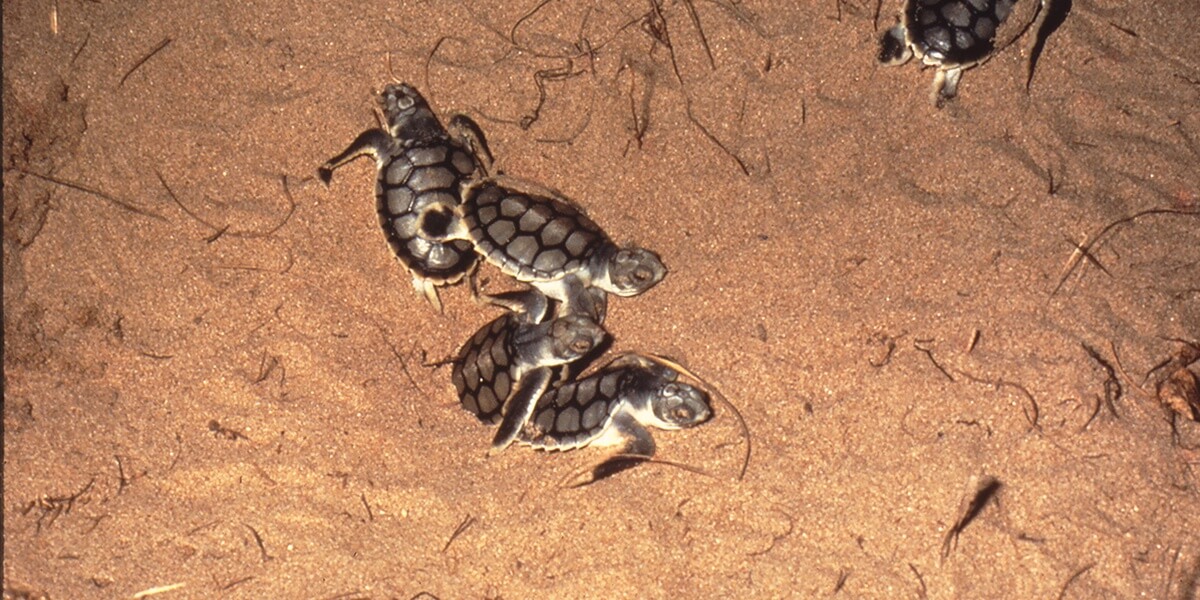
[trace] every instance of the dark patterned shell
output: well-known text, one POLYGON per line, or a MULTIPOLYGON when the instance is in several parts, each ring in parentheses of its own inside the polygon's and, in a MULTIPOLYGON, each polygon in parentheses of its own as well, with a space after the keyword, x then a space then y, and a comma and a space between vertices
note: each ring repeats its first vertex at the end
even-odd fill
POLYGON ((463 199, 462 218, 479 253, 507 274, 525 282, 553 281, 589 267, 591 259, 601 250, 612 246, 611 241, 593 221, 576 208, 559 199, 510 190, 490 180, 471 188, 463 199))
POLYGON ((510 374, 515 353, 511 343, 515 317, 510 314, 495 320, 482 328, 463 346, 454 362, 451 378, 464 409, 473 414, 483 422, 490 425, 500 424, 504 402, 509 396, 515 383, 510 374))
POLYGON ((446 136, 431 141, 403 143, 386 161, 379 172, 376 189, 378 217, 389 244, 401 262, 418 276, 440 282, 455 282, 471 269, 476 258, 472 245, 465 240, 437 241, 445 232, 427 231, 428 223, 438 221, 427 217, 431 214, 450 214, 459 203, 460 183, 479 169, 477 162, 465 149, 446 136))
POLYGON ((642 368, 628 367, 606 368, 588 377, 569 382, 547 391, 537 403, 528 428, 522 434, 520 441, 536 448, 547 450, 567 450, 585 446, 603 434, 608 427, 631 387, 642 387, 648 381, 642 368))
MULTIPOLYGON (((605 340, 607 334, 595 320, 585 315, 572 314, 537 323, 531 321, 529 314, 509 312, 483 327, 461 348, 452 368, 452 379, 464 408, 486 423, 499 423, 507 407, 515 388, 528 384, 523 393, 529 396, 515 396, 528 402, 518 401, 518 422, 509 423, 509 427, 518 428, 548 381, 537 383, 540 379, 522 380, 526 374, 544 367, 558 367, 576 361, 591 352, 605 340)), ((549 374, 552 379, 559 370, 554 368, 549 374)))
MULTIPOLYGON (((905 12, 905 21, 909 37, 919 53, 948 65, 975 63, 988 55, 995 49, 996 35, 1000 27, 1008 18, 1017 0, 908 0, 905 12)), ((1026 3, 1035 3, 1039 0, 1020 0, 1026 3)))

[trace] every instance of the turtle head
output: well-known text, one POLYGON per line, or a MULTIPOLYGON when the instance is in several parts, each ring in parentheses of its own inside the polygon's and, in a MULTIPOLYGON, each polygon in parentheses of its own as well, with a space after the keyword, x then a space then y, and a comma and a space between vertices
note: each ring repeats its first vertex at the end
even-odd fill
POLYGON ((903 24, 897 24, 882 35, 880 39, 880 48, 878 56, 878 61, 886 65, 898 65, 907 62, 912 56, 912 51, 906 39, 906 30, 903 24))
POLYGON ((713 415, 707 395, 697 387, 678 381, 679 374, 675 370, 646 357, 635 355, 626 355, 613 362, 612 366, 629 370, 623 393, 643 424, 666 430, 675 430, 693 427, 703 423, 713 415))
POLYGON ((425 140, 444 134, 444 129, 423 96, 412 86, 406 83, 389 84, 381 94, 379 99, 391 134, 400 140, 425 140))
POLYGON ((654 425, 662 429, 681 429, 696 426, 708 420, 712 413, 706 395, 699 389, 689 384, 677 382, 668 382, 655 389, 655 394, 651 401, 650 408, 656 419, 654 425))
POLYGON ((667 270, 657 255, 649 250, 635 247, 630 247, 617 250, 611 257, 607 266, 608 285, 607 291, 623 297, 637 296, 650 289, 665 277, 667 270))
POLYGON ((578 314, 570 314, 554 319, 550 324, 551 353, 556 361, 563 363, 572 362, 588 354, 602 343, 606 336, 605 330, 593 319, 589 316, 578 314))

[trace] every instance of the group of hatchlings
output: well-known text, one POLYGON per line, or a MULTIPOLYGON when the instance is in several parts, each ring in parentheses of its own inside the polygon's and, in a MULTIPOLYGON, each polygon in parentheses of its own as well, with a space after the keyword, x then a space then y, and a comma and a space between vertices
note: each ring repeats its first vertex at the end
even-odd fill
MULTIPOLYGON (((484 295, 471 280, 475 296, 506 311, 472 336, 461 348, 453 362, 452 380, 463 408, 488 425, 499 425, 489 452, 497 452, 516 442, 544 450, 567 450, 589 446, 614 446, 619 450, 592 471, 596 479, 652 456, 656 446, 647 428, 682 429, 704 423, 712 414, 707 392, 680 380, 680 366, 654 355, 626 354, 585 376, 580 368, 602 349, 608 333, 603 329, 608 293, 631 298, 646 291, 664 279, 667 270, 654 252, 636 247, 619 248, 593 221, 562 195, 493 172, 493 159, 477 124, 458 114, 444 126, 418 91, 405 83, 385 87, 379 99, 388 129, 368 129, 317 171, 327 185, 336 169, 362 155, 374 156, 377 166, 376 198, 378 218, 393 252, 412 275, 417 289, 440 310, 437 287, 455 284, 473 274, 480 258, 528 287, 520 291, 484 295)), ((899 65, 914 57, 937 70, 931 99, 939 106, 956 94, 961 72, 980 64, 1046 18, 1046 0, 907 0, 897 25, 881 36, 879 61, 899 65), (1014 18, 1016 6, 1029 9, 1014 18)))
POLYGON ((617 452, 592 470, 597 479, 652 457, 656 446, 647 428, 680 429, 704 423, 712 414, 707 394, 684 381, 671 361, 650 355, 625 354, 585 377, 575 371, 602 349, 608 336, 603 327, 609 294, 628 297, 643 293, 664 279, 667 270, 654 252, 636 247, 619 247, 586 215, 560 194, 493 173, 491 156, 478 125, 459 115, 443 126, 419 92, 408 84, 387 85, 379 98, 388 129, 369 129, 319 169, 318 176, 329 184, 335 169, 362 155, 374 156, 377 165, 376 204, 379 221, 395 254, 412 275, 415 287, 440 309, 437 287, 457 283, 473 273, 480 258, 530 288, 488 295, 471 285, 477 297, 506 311, 472 336, 460 349, 452 367, 452 380, 463 408, 488 425, 500 425, 489 452, 497 452, 516 442, 544 450, 568 450, 590 445, 617 447, 617 452))

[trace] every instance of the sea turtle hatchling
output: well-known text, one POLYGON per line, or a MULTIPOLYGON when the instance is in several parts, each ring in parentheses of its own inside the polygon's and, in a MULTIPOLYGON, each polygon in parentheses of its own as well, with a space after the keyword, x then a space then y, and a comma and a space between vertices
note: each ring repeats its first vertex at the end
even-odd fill
POLYGON ((462 347, 453 363, 451 378, 463 407, 485 423, 501 425, 492 444, 493 451, 503 450, 515 439, 529 417, 536 402, 555 379, 556 367, 581 359, 595 349, 606 339, 606 333, 589 315, 571 314, 542 321, 546 304, 542 303, 541 308, 527 312, 508 312, 481 328, 462 347))
POLYGON ((887 65, 905 64, 915 55, 924 65, 937 67, 931 97, 936 106, 955 96, 962 72, 985 62, 999 50, 1005 48, 1032 27, 1037 32, 1049 11, 1044 10, 1050 0, 906 0, 898 24, 884 33, 880 40, 879 61, 887 65))
POLYGON ((470 242, 442 240, 442 232, 427 232, 420 229, 423 214, 432 210, 451 210, 460 203, 461 183, 468 178, 484 175, 491 167, 491 157, 481 131, 473 121, 459 114, 452 118, 448 128, 443 126, 420 93, 407 83, 387 85, 378 98, 389 130, 371 129, 363 132, 342 152, 317 169, 319 177, 328 185, 336 169, 360 156, 371 155, 377 163, 376 205, 379 222, 395 255, 413 276, 414 285, 439 311, 441 306, 436 287, 456 283, 475 265, 477 257, 470 242))
POLYGON ((623 297, 638 296, 666 277, 666 268, 654 252, 638 247, 618 247, 597 224, 567 200, 552 195, 511 189, 493 178, 469 182, 465 187, 457 218, 427 212, 425 221, 445 221, 428 225, 427 230, 447 229, 449 238, 470 240, 478 253, 506 274, 533 286, 562 305, 559 314, 582 313, 603 321, 605 295, 588 294, 586 289, 594 287, 623 297))
POLYGON ((585 447, 619 447, 616 453, 593 469, 593 480, 605 477, 632 465, 629 461, 647 460, 654 455, 656 444, 647 427, 669 430, 689 428, 706 422, 712 415, 708 396, 697 387, 678 381, 679 373, 661 363, 636 355, 627 355, 612 362, 590 376, 562 384, 545 392, 537 402, 528 423, 517 438, 517 442, 544 451, 564 451, 585 447))

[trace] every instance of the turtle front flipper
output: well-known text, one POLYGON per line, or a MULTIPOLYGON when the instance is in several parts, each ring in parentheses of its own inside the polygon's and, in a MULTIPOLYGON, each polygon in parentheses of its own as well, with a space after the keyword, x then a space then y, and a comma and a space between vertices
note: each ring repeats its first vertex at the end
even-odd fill
POLYGON ((443 313, 443 305, 440 299, 436 284, 430 279, 414 275, 413 280, 414 287, 418 293, 422 295, 431 306, 439 313, 443 313))
POLYGON ((494 157, 490 150, 484 134, 479 125, 471 118, 461 114, 454 114, 447 125, 447 130, 450 136, 467 148, 473 155, 483 172, 484 177, 497 175, 493 170, 494 164, 494 157))
POLYGON ((318 170, 318 176, 326 185, 330 184, 334 170, 361 156, 369 154, 378 160, 379 157, 385 155, 391 144, 391 139, 387 133, 379 129, 370 129, 362 133, 342 152, 327 161, 318 170))
POLYGON ((489 456, 499 453, 509 446, 518 436, 528 421, 538 401, 548 388, 553 377, 553 367, 538 367, 524 374, 506 402, 504 415, 488 453, 489 456))
POLYGON ((572 299, 572 310, 577 314, 585 315, 593 319, 596 323, 603 324, 607 313, 607 294, 604 290, 594 287, 587 287, 572 299))
POLYGON ((591 468, 590 472, 583 473, 568 485, 568 487, 580 487, 588 485, 634 467, 651 459, 656 452, 656 444, 648 429, 640 423, 636 416, 627 411, 621 411, 613 419, 606 437, 615 437, 620 449, 608 456, 602 461, 591 468))
POLYGON ((606 315, 607 297, 605 291, 599 288, 593 288, 577 274, 573 273, 559 279, 547 282, 539 282, 532 284, 548 297, 558 300, 561 304, 559 313, 565 315, 569 314, 586 315, 601 323, 606 315))
POLYGON ((486 293, 482 290, 475 272, 470 279, 470 285, 472 296, 480 303, 499 307, 521 315, 526 322, 534 324, 541 323, 549 313, 549 298, 535 288, 490 294, 486 293))
POLYGON ((528 322, 536 324, 542 322, 549 312, 549 299, 536 289, 532 289, 488 294, 479 291, 475 296, 480 302, 502 308, 523 315, 528 322))

